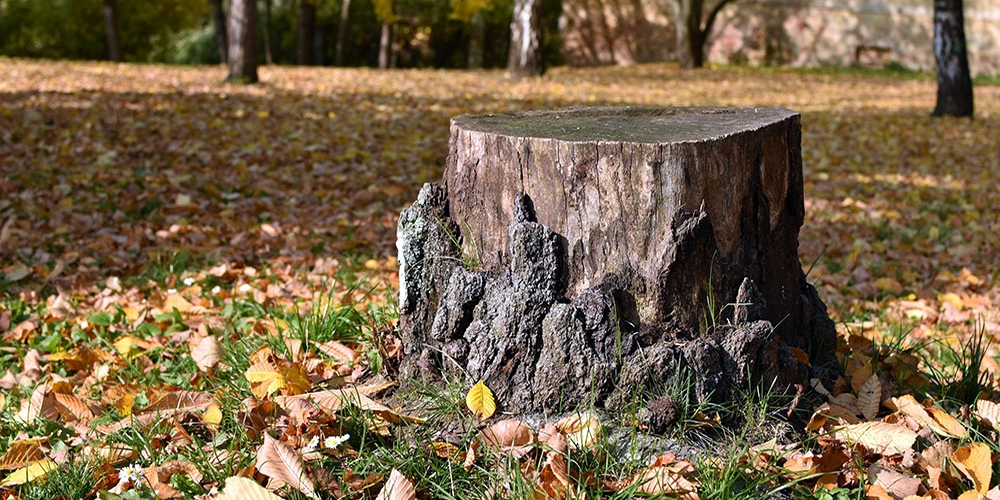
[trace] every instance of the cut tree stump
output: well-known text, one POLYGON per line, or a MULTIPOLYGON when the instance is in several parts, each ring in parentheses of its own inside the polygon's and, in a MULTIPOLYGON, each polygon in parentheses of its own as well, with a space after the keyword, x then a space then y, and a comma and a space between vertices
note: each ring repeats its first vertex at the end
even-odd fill
POLYGON ((806 283, 798 258, 798 233, 804 219, 799 115, 784 108, 627 108, 579 108, 480 116, 462 116, 452 119, 450 149, 442 184, 424 186, 416 203, 401 214, 398 237, 400 272, 400 328, 404 346, 403 377, 427 378, 450 372, 463 373, 473 382, 483 379, 507 410, 519 412, 567 410, 583 403, 616 406, 683 373, 695 374, 693 398, 721 401, 749 384, 774 380, 783 388, 803 382, 822 369, 836 370, 834 327, 814 289, 806 283))

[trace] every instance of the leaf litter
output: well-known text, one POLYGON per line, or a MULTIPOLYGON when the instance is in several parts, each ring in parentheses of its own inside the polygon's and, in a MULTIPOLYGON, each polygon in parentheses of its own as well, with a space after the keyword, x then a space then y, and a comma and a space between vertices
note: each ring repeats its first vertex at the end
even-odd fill
MULTIPOLYGON (((556 68, 543 80, 510 83, 498 72, 381 72, 363 69, 261 68, 263 86, 223 86, 221 69, 4 60, 0 62, 0 325, 0 402, 18 431, 0 444, 2 486, 9 497, 82 456, 97 457, 93 491, 148 488, 162 499, 215 488, 219 498, 276 498, 293 488, 307 497, 368 494, 382 498, 412 498, 429 492, 422 478, 388 464, 380 474, 356 475, 349 465, 362 452, 348 430, 392 438, 393 426, 429 424, 377 399, 392 383, 372 382, 375 372, 389 373, 402 351, 391 333, 371 326, 318 341, 288 337, 313 310, 346 315, 390 306, 397 279, 393 249, 396 216, 424 182, 438 179, 447 149, 448 118, 460 114, 585 104, 785 106, 802 112, 806 220, 799 239, 803 266, 840 323, 840 357, 846 373, 831 386, 810 384, 820 397, 799 446, 761 447, 742 460, 807 489, 861 488, 873 498, 1000 498, 993 470, 1000 409, 991 390, 999 366, 988 341, 980 366, 984 391, 974 400, 934 399, 934 383, 963 380, 941 357, 962 350, 978 332, 990 342, 999 335, 997 271, 1000 194, 994 188, 1000 168, 1000 90, 977 86, 977 120, 932 120, 933 82, 727 69, 688 73, 666 65, 580 69, 556 68), (227 445, 226 422, 245 424, 250 447, 227 445), (235 369, 237 386, 220 386, 215 381, 235 369), (254 343, 248 359, 238 359, 241 341, 254 343), (143 433, 145 447, 122 438, 130 432, 143 433), (347 429, 357 412, 367 416, 362 428, 347 429), (49 421, 62 431, 44 432, 49 421)), ((484 465, 517 469, 538 498, 569 498, 584 490, 659 492, 675 498, 698 498, 697 465, 666 453, 626 477, 596 477, 567 458, 572 453, 594 453, 604 431, 597 416, 581 412, 538 427, 490 415, 503 405, 483 386, 470 392, 470 410, 486 422, 461 443, 431 442, 432 453, 467 469, 484 465)), ((507 497, 512 491, 490 484, 486 496, 507 497)))

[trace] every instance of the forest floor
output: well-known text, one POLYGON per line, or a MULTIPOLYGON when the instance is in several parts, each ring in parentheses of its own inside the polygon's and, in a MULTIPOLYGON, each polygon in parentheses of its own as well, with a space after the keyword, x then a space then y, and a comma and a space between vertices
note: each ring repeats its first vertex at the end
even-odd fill
MULTIPOLYGON (((0 60, 0 484, 6 498, 272 498, 263 484, 285 498, 367 497, 408 498, 630 497, 640 492, 686 498, 757 498, 781 490, 806 498, 1000 498, 1000 450, 995 339, 1000 339, 1000 86, 976 87, 976 119, 933 118, 935 81, 876 72, 813 72, 734 68, 685 71, 669 65, 552 70, 544 78, 510 81, 499 71, 394 70, 264 67, 259 86, 226 85, 224 68, 0 60), (800 260, 838 324, 845 375, 832 387, 811 387, 827 402, 804 410, 808 428, 792 443, 719 428, 712 408, 688 407, 672 438, 694 431, 731 442, 730 454, 717 457, 661 456, 651 463, 611 452, 610 429, 631 424, 584 410, 540 428, 495 416, 481 423, 483 394, 468 408, 469 381, 452 381, 446 389, 399 394, 391 378, 401 352, 391 329, 397 280, 394 252, 396 218, 425 182, 439 179, 447 150, 449 119, 457 114, 602 104, 780 106, 802 112, 806 221, 800 232, 800 260), (391 391, 404 407, 391 409, 379 403, 391 391), (304 405, 300 393, 313 393, 316 405, 304 405)), ((759 412, 759 424, 782 420, 794 404, 747 397, 745 412, 759 412)))

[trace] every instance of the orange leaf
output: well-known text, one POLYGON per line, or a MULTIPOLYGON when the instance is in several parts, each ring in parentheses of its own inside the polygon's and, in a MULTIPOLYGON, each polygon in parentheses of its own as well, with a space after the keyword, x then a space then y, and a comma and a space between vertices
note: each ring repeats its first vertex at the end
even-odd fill
POLYGON ((975 488, 981 494, 985 494, 989 488, 992 472, 992 465, 991 454, 988 447, 985 444, 977 443, 958 448, 952 455, 952 460, 958 469, 967 477, 972 480, 975 488))

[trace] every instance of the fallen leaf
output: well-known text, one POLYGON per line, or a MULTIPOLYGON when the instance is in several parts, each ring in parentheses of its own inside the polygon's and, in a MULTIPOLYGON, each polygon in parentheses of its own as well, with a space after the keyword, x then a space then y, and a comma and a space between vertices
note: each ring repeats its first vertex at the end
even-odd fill
POLYGON ((416 490, 413 482, 404 476, 397 469, 393 468, 386 483, 376 497, 376 500, 416 500, 416 490))
POLYGON ((480 379, 469 391, 466 396, 466 404, 469 409, 482 420, 485 420, 492 416, 496 409, 496 405, 494 399, 492 391, 480 379))
POLYGON ((304 462, 299 452, 286 443, 275 440, 268 434, 264 432, 264 441, 257 451, 256 469, 265 475, 282 482, 301 492, 309 498, 319 498, 317 494, 313 483, 306 471, 304 462))
POLYGON ((917 437, 917 433, 903 426, 882 422, 865 422, 857 424, 839 427, 834 430, 834 437, 850 444, 860 444, 874 453, 885 455, 890 454, 901 454, 912 447, 917 437))
POLYGON ((858 408, 867 421, 874 420, 878 412, 880 406, 882 391, 882 385, 880 380, 878 374, 874 374, 863 383, 857 393, 857 402, 858 408))
POLYGON ((977 443, 957 448, 951 458, 956 467, 968 478, 973 481, 975 489, 981 494, 985 495, 989 487, 992 473, 992 463, 991 454, 988 447, 985 444, 977 443))
POLYGON ((507 419, 495 423, 481 431, 481 438, 485 445, 495 451, 502 453, 511 453, 517 458, 527 453, 535 442, 535 436, 529 427, 519 420, 513 419, 507 419))
POLYGON ((216 500, 282 500, 282 498, 272 493, 256 482, 251 479, 243 477, 230 477, 225 480, 225 486, 222 491, 220 496, 216 497, 216 500))
POLYGON ((588 449, 598 443, 602 433, 602 427, 598 418, 593 413, 587 412, 573 414, 565 417, 556 423, 556 427, 565 434, 571 448, 579 450, 588 449))
POLYGON ((44 476, 50 472, 58 468, 54 461, 45 457, 45 459, 28 462, 27 465, 14 471, 8 475, 0 482, 0 486, 13 486, 28 483, 44 476))

